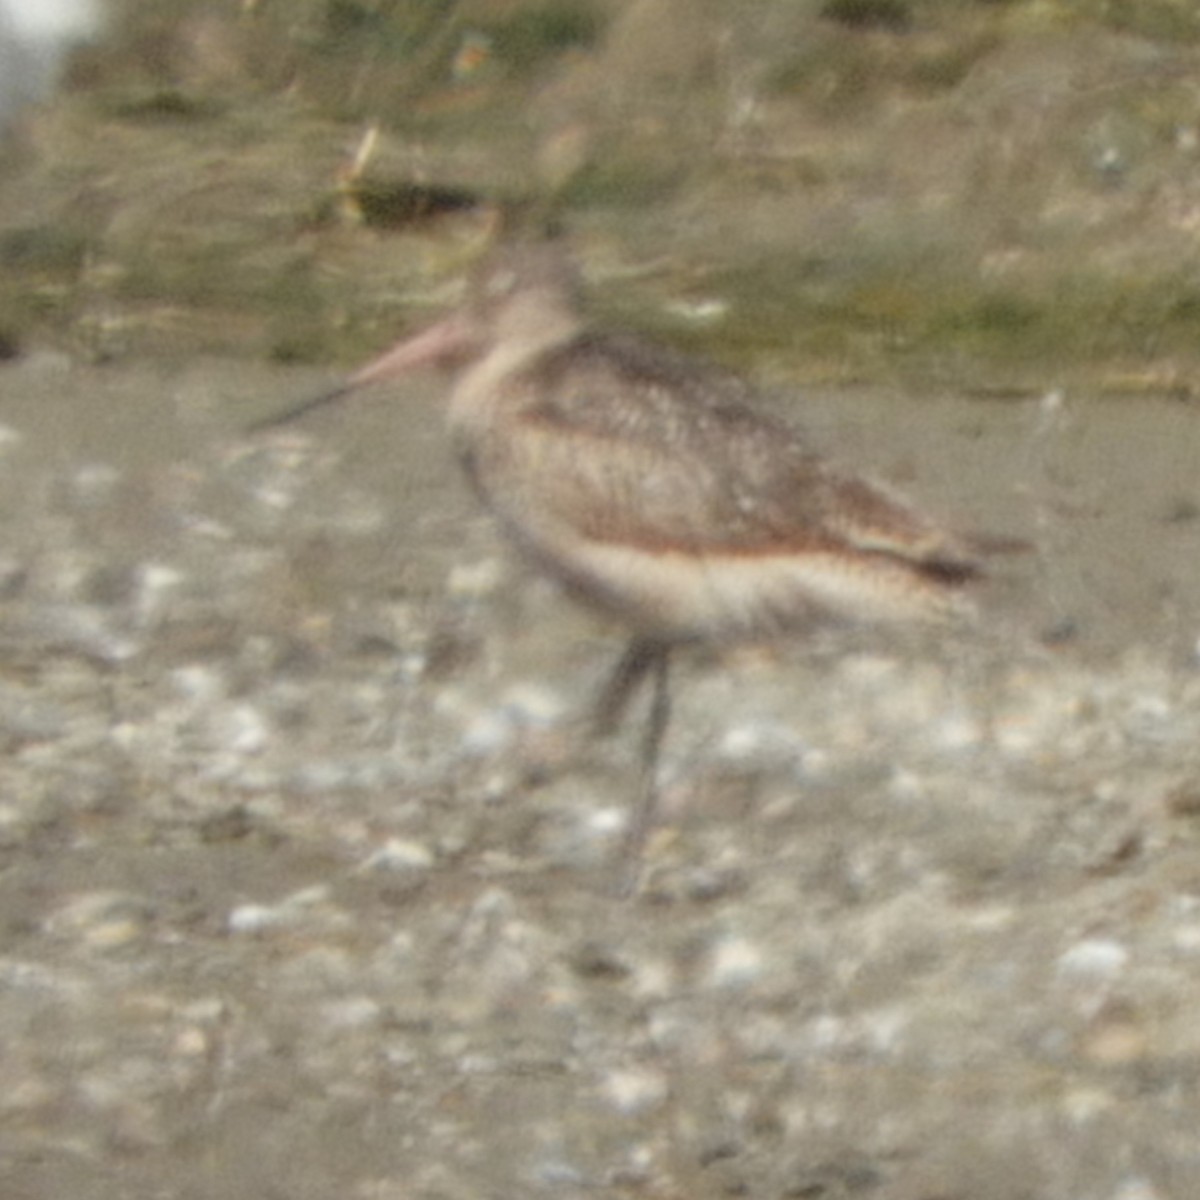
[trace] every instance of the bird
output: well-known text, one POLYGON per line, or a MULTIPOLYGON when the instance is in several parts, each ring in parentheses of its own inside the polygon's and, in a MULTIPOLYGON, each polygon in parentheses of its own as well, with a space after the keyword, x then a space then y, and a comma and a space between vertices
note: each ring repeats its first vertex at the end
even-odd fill
POLYGON ((623 837, 621 893, 636 890, 645 841, 655 816, 659 754, 670 719, 669 668, 676 650, 689 645, 772 640, 828 621, 876 624, 943 623, 972 615, 972 586, 983 577, 981 542, 947 528, 887 486, 836 465, 811 446, 799 429, 770 410, 752 383, 730 370, 632 335, 595 328, 586 318, 576 261, 557 241, 533 240, 504 243, 487 255, 471 279, 464 304, 428 327, 403 339, 336 387, 252 427, 257 430, 289 422, 347 394, 425 368, 449 374, 448 422, 459 459, 477 496, 522 555, 577 599, 624 625, 629 641, 601 692, 592 717, 595 731, 611 732, 645 682, 652 692, 640 749, 638 789, 623 837))

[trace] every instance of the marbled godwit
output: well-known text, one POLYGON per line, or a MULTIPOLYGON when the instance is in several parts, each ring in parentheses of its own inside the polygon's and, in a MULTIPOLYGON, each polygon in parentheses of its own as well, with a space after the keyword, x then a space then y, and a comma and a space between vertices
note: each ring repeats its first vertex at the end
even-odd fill
POLYGON ((345 393, 425 366, 454 372, 448 418, 467 474, 482 500, 525 555, 585 602, 614 616, 632 631, 632 639, 601 696, 597 725, 609 729, 646 678, 654 685, 642 748, 641 785, 624 844, 634 873, 654 808, 656 763, 669 716, 668 665, 672 648, 687 642, 766 638, 826 618, 879 622, 936 620, 970 608, 963 589, 981 573, 973 548, 876 484, 836 469, 811 449, 791 426, 757 407, 752 387, 731 374, 637 340, 588 330, 579 311, 575 273, 563 254, 551 245, 505 247, 484 264, 462 309, 389 350, 340 387, 263 424, 290 420, 345 393))

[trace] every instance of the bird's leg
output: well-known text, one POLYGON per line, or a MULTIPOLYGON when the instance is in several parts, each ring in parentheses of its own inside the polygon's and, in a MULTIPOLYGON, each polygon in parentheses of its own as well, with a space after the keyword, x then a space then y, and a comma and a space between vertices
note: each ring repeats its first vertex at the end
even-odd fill
POLYGON ((670 648, 668 643, 634 638, 625 650, 602 689, 593 714, 592 725, 594 736, 609 735, 619 722, 644 679, 651 677, 650 705, 641 740, 638 785, 620 853, 617 891, 620 896, 630 896, 636 889, 640 878, 644 845, 654 820, 657 803, 657 768, 662 744, 670 716, 669 668, 670 648))
POLYGON ((653 672, 653 686, 650 707, 642 741, 639 784, 634 806, 631 812, 621 851, 619 895, 627 896, 635 892, 640 876, 644 846, 655 816, 658 796, 657 785, 657 770, 661 747, 670 716, 669 669, 669 647, 662 644, 651 644, 645 648, 645 656, 638 673, 639 678, 647 672, 653 672))
MULTIPOLYGON (((569 746, 571 760, 585 751, 585 744, 589 746, 594 739, 608 737, 613 732, 634 698, 643 680, 649 675, 665 648, 653 640, 633 638, 625 649, 604 683, 593 705, 573 720, 569 746)), ((570 762, 559 755, 530 765, 526 771, 525 782, 529 784, 544 783, 564 769, 570 769, 570 762)))
POLYGON ((635 638, 629 644, 606 681, 597 699, 592 718, 592 731, 594 736, 605 737, 612 733, 623 715, 642 680, 655 665, 662 648, 656 643, 635 638))

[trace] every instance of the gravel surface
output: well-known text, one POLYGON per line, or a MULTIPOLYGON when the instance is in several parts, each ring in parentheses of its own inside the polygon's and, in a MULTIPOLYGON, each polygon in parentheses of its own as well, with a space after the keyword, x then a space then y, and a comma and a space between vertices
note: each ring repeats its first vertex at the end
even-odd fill
POLYGON ((433 386, 359 400, 294 429, 246 439, 236 429, 318 385, 315 376, 222 363, 85 370, 47 356, 4 368, 0 381, 0 739, 0 1062, 0 1189, 5 1197, 360 1197, 364 1200, 548 1196, 882 1198, 889 1200, 1182 1200, 1197 1194, 1200 1090, 1200 680, 1196 660, 1194 411, 1176 404, 1121 406, 1058 396, 1008 405, 850 393, 815 397, 798 411, 820 438, 964 523, 1033 537, 1035 553, 999 564, 980 629, 901 643, 851 631, 796 645, 698 657, 682 666, 662 778, 664 812, 636 899, 611 894, 637 739, 588 746, 573 721, 619 647, 619 633, 594 623, 514 564, 464 492, 445 444, 433 386))

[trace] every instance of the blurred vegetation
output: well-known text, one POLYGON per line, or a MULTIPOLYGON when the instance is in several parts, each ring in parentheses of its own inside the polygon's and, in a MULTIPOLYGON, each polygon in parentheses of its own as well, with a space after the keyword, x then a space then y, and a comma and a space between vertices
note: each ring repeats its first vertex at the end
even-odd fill
POLYGON ((1042 388, 1076 373, 1189 393, 1200 337, 1196 236, 1200 221, 1200 7, 1180 0, 746 0, 734 8, 715 0, 116 0, 106 41, 79 52, 65 95, 35 115, 6 151, 0 187, 0 341, 57 340, 100 358, 136 353, 246 353, 291 361, 353 358, 447 299, 453 281, 513 214, 569 230, 607 315, 724 358, 821 378, 967 379, 985 386, 1042 388))

